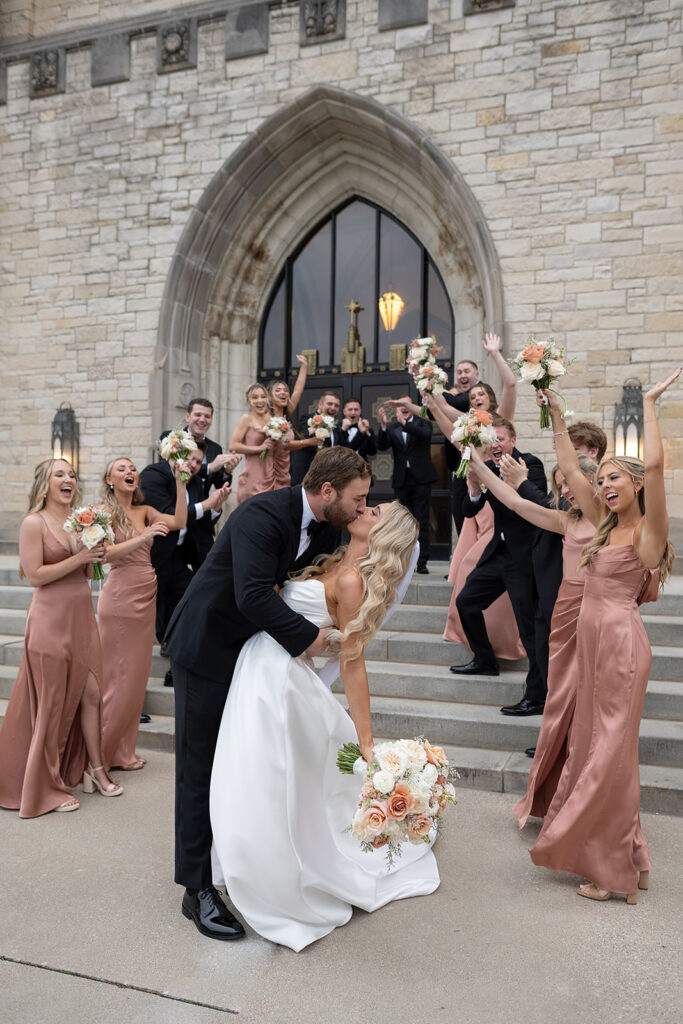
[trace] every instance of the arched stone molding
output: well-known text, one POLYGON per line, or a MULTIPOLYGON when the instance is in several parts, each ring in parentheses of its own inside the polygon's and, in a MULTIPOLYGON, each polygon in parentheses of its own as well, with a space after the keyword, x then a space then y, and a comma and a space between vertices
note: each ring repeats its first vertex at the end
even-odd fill
POLYGON ((371 99, 330 86, 318 86, 309 91, 265 121, 216 174, 189 218, 169 271, 162 305, 152 397, 156 428, 175 420, 190 391, 209 393, 218 404, 214 434, 223 438, 242 405, 243 386, 253 377, 257 366, 254 343, 268 296, 286 257, 330 210, 354 194, 366 198, 389 210, 421 240, 438 266, 457 316, 455 359, 479 352, 483 328, 505 335, 502 280, 496 252, 481 210, 460 173, 419 128, 371 99))

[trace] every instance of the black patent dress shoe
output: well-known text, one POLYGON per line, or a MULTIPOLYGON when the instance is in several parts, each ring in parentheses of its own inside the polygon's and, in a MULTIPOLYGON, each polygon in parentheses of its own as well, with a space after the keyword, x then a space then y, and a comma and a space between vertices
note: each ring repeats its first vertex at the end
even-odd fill
POLYGON ((536 747, 530 747, 525 749, 525 753, 527 757, 532 758, 534 758, 536 751, 536 747))
POLYGON ((479 674, 477 675, 499 676, 499 667, 497 663, 486 663, 475 658, 465 665, 455 665, 450 667, 450 671, 455 674, 460 675, 479 674))
POLYGON ((172 672, 169 668, 165 674, 163 686, 167 687, 174 687, 172 672))
POLYGON ((160 655, 164 657, 168 658, 170 657, 167 651, 165 643, 162 642, 160 646, 160 655))
POLYGON ((419 574, 430 574, 426 564, 422 563, 418 563, 415 571, 419 574))
POLYGON ((186 890, 182 902, 182 912, 185 917, 193 921, 200 933, 208 937, 220 940, 236 940, 244 937, 245 933, 243 926, 228 910, 215 887, 210 886, 197 892, 190 890, 186 890))
POLYGON ((533 701, 527 698, 522 698, 519 702, 513 705, 507 706, 500 709, 503 714, 511 716, 529 716, 542 714, 544 709, 544 702, 533 701))
POLYGON ((142 713, 139 720, 141 725, 142 724, 147 724, 151 722, 151 717, 150 715, 146 713, 142 713))

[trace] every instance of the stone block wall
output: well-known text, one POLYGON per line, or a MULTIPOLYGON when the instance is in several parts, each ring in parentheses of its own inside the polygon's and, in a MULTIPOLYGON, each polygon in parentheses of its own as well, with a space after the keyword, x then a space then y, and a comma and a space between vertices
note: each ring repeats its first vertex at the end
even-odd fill
MULTIPOLYGON (((501 263, 510 349, 517 349, 530 331, 562 340, 574 361, 565 390, 571 408, 611 430, 613 410, 626 377, 654 382, 683 360, 683 8, 678 0, 583 0, 517 0, 517 4, 465 15, 462 0, 399 4, 404 27, 384 27, 389 5, 373 0, 346 0, 343 37, 303 43, 299 3, 268 6, 266 52, 226 59, 226 4, 185 5, 176 9, 150 1, 127 5, 15 2, 5 5, 0 70, 7 101, 0 106, 0 253, 4 424, 14 452, 3 491, 4 535, 12 532, 22 512, 34 463, 49 453, 50 423, 60 401, 71 400, 81 425, 81 470, 90 497, 107 456, 126 452, 143 465, 150 456, 152 421, 150 394, 161 299, 169 266, 190 213, 225 160, 270 116, 320 82, 369 97, 419 127, 460 171, 481 209, 501 263), (195 17, 196 67, 160 73, 156 23, 177 16, 195 17), (108 34, 122 40, 130 61, 126 78, 103 86, 91 84, 105 19, 108 34), (35 80, 29 50, 63 49, 63 92, 30 96, 35 80)), ((683 391, 679 387, 662 406, 662 424, 667 446, 667 477, 672 496, 683 496, 683 391)), ((516 417, 522 447, 551 456, 551 439, 538 437, 535 405, 524 391, 516 417)), ((216 436, 225 443, 240 410, 236 397, 216 436)), ((256 368, 253 350, 239 369, 241 376, 256 368)))

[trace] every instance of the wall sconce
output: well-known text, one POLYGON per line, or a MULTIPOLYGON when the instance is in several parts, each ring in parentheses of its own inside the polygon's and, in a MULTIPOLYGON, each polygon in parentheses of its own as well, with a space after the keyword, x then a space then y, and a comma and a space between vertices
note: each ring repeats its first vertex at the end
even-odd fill
POLYGON ((614 447, 616 456, 626 456, 642 459, 643 429, 643 408, 642 385, 639 380, 632 378, 624 382, 621 401, 615 405, 614 424, 614 447))
POLYGON ((52 438, 51 445, 54 459, 66 459, 78 474, 79 452, 79 426, 73 408, 67 403, 62 403, 58 409, 52 422, 52 438))
POLYGON ((393 331, 399 319, 404 307, 404 302, 397 293, 391 292, 386 292, 379 300, 379 311, 384 327, 386 331, 393 331))

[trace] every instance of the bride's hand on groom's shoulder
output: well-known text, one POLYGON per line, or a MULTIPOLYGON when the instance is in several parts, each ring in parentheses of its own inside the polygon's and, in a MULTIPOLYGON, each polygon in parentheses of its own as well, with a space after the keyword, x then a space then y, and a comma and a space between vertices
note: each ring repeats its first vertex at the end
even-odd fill
POLYGON ((333 631, 334 627, 322 627, 319 631, 317 638, 304 653, 310 657, 320 656, 324 653, 327 647, 330 635, 333 631))

